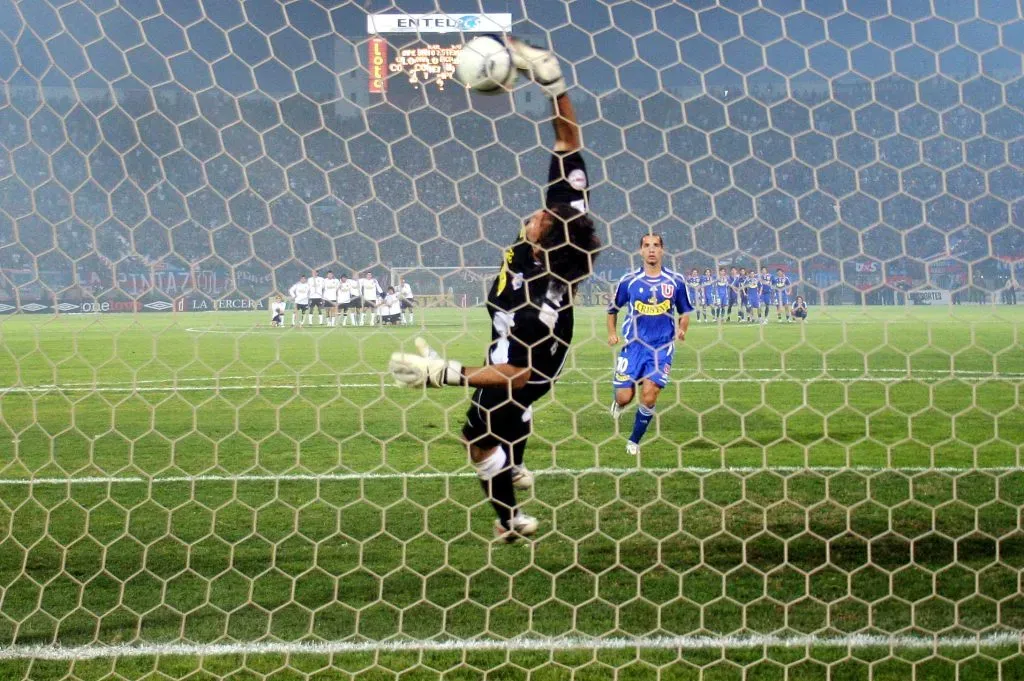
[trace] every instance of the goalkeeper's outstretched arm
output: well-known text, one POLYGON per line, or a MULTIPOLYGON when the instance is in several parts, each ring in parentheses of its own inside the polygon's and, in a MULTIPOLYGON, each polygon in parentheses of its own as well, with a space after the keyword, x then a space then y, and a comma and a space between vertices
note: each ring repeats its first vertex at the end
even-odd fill
POLYGON ((554 150, 558 152, 571 152, 581 149, 579 128, 573 106, 567 94, 567 87, 557 57, 552 51, 535 47, 515 37, 507 39, 515 66, 525 72, 541 87, 547 97, 551 99, 553 106, 555 137, 554 150))
POLYGON ((570 152, 579 150, 581 146, 580 132, 575 113, 572 103, 567 93, 563 93, 553 100, 553 123, 555 134, 554 151, 559 152, 570 152))
POLYGON ((519 367, 507 364, 489 365, 478 367, 462 367, 462 374, 466 385, 477 388, 494 388, 509 387, 513 390, 518 390, 525 386, 531 374, 530 369, 519 367))
POLYGON ((514 390, 522 389, 530 377, 530 369, 506 363, 476 367, 466 367, 454 360, 446 360, 430 347, 423 338, 415 338, 417 353, 392 353, 389 368, 397 384, 403 387, 441 387, 445 385, 466 385, 477 388, 496 388, 509 387, 514 390))

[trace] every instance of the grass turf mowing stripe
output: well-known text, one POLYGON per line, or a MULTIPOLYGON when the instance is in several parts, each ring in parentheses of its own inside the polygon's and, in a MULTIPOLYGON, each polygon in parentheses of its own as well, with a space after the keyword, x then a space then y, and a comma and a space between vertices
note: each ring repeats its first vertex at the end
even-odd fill
POLYGON ((0 660, 24 659, 58 661, 74 661, 107 658, 184 656, 203 657, 242 655, 326 655, 372 653, 501 651, 505 652, 595 650, 730 650, 780 648, 835 648, 851 650, 871 648, 897 650, 989 649, 1023 645, 1024 631, 1011 630, 975 636, 926 636, 858 634, 842 636, 791 636, 769 635, 707 636, 698 635, 600 638, 568 636, 547 638, 539 637, 421 640, 303 642, 262 641, 215 644, 165 643, 142 643, 118 645, 91 644, 78 646, 43 645, 20 645, 0 647, 0 660))

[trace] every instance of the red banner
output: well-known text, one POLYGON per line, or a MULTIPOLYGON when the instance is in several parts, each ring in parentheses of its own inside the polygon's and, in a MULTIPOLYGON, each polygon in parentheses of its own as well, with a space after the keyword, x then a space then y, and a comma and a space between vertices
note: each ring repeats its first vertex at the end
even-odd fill
POLYGON ((384 93, 387 89, 387 76, 388 68, 387 63, 388 49, 386 40, 382 38, 371 38, 368 43, 369 93, 384 93))

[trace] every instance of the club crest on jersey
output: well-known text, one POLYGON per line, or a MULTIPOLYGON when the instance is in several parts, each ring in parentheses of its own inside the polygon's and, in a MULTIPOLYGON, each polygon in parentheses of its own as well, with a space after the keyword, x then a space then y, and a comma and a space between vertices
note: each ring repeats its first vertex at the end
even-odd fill
POLYGON ((662 297, 667 298, 672 298, 674 291, 674 284, 661 284, 660 288, 661 290, 662 297))
POLYGON ((576 190, 581 191, 587 187, 587 178, 585 172, 580 169, 573 169, 568 175, 567 179, 570 185, 576 190))

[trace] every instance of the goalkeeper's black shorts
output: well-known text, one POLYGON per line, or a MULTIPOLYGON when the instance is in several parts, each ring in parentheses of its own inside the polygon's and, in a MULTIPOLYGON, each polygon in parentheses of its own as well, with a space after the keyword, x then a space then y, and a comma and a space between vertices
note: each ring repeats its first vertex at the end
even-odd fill
POLYGON ((551 383, 546 383, 530 384, 520 390, 510 391, 506 388, 479 388, 474 392, 463 429, 463 436, 467 442, 486 450, 502 445, 507 454, 511 455, 513 446, 526 440, 532 432, 532 404, 549 391, 551 383))

